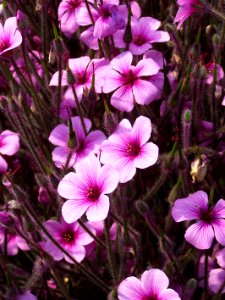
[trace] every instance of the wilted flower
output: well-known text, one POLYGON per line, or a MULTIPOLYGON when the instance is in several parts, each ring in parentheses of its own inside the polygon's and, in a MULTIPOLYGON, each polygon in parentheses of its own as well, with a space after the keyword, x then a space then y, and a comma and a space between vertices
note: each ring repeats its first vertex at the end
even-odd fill
POLYGON ((208 249, 211 247, 214 237, 221 244, 225 246, 225 200, 221 199, 216 203, 214 207, 210 208, 208 206, 208 197, 206 193, 202 191, 199 191, 187 197, 176 200, 172 209, 172 215, 173 219, 177 222, 193 220, 197 220, 197 223, 190 226, 187 230, 185 234, 185 239, 191 244, 195 247, 199 249, 208 249))
POLYGON ((148 141, 151 135, 152 126, 149 118, 141 116, 136 119, 132 129, 131 123, 127 119, 123 119, 119 124, 113 134, 107 140, 102 143, 101 148, 101 162, 104 164, 113 166, 114 168, 118 170, 120 177, 120 182, 123 183, 128 181, 132 179, 136 172, 136 168, 144 169, 152 165, 157 161, 158 155, 158 147, 153 143, 148 141))
POLYGON ((168 299, 175 300, 181 300, 177 292, 173 290, 168 288, 169 284, 169 280, 165 273, 159 269, 151 269, 144 272, 142 275, 140 280, 133 276, 127 278, 121 282, 118 288, 118 296, 119 300, 170 300, 168 299))

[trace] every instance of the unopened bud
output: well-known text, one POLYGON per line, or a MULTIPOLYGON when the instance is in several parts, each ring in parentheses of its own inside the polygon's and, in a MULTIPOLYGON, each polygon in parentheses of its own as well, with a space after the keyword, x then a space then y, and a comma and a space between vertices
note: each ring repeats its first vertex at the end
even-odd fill
POLYGON ((47 204, 49 201, 49 195, 47 189, 44 187, 40 187, 39 190, 38 201, 42 204, 47 204))
POLYGON ((105 131, 109 134, 107 135, 111 135, 116 128, 118 124, 118 120, 116 115, 114 113, 110 112, 105 112, 103 116, 103 124, 105 131))

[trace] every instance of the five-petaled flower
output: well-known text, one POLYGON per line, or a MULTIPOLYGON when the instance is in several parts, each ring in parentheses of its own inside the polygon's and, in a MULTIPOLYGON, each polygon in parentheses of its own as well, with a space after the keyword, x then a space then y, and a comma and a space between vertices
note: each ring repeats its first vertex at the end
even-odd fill
POLYGON ((112 166, 117 169, 120 175, 120 182, 124 183, 132 179, 136 172, 136 168, 144 169, 152 165, 157 161, 158 155, 158 146, 153 143, 148 141, 151 135, 152 126, 149 118, 143 116, 139 116, 136 120, 132 128, 130 123, 127 119, 123 119, 119 124, 116 129, 111 136, 107 140, 102 143, 100 147, 101 151, 101 162, 104 164, 108 164, 112 166))
MULTIPOLYGON (((84 246, 90 244, 93 240, 93 238, 76 222, 69 224, 66 223, 62 217, 60 223, 54 220, 50 220, 46 221, 43 225, 59 245, 65 249, 77 262, 81 262, 84 258, 86 253, 84 246)), ((43 233, 43 238, 44 237, 45 241, 40 242, 40 246, 47 252, 57 261, 64 259, 70 263, 74 262, 64 253, 43 233)))
POLYGON ((77 220, 86 212, 87 219, 90 221, 99 221, 103 220, 107 217, 109 209, 109 197, 105 195, 113 192, 116 188, 118 184, 119 176, 118 172, 110 166, 106 165, 102 167, 97 157, 93 155, 89 155, 89 156, 76 165, 76 173, 70 172, 60 181, 58 188, 59 195, 69 200, 65 202, 62 208, 62 215, 67 223, 71 223, 77 220))
POLYGON ((187 230, 185 234, 185 239, 191 244, 195 247, 199 249, 209 249, 212 245, 214 237, 215 237, 217 241, 225 247, 225 200, 221 199, 216 203, 214 207, 208 207, 208 197, 206 193, 202 191, 198 191, 191 195, 186 198, 176 200, 172 209, 172 215, 173 219, 177 222, 195 220, 197 220, 197 223, 190 226, 187 230))

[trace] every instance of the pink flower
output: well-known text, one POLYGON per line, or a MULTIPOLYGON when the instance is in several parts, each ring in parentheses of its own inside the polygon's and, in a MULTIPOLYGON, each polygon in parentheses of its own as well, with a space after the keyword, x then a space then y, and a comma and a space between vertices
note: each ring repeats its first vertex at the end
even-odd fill
POLYGON ((108 73, 106 77, 105 82, 103 89, 103 93, 109 93, 114 91, 111 98, 111 104, 119 110, 129 112, 133 110, 135 101, 141 105, 146 105, 153 101, 158 95, 158 89, 151 81, 150 76, 157 74, 160 68, 159 65, 150 58, 140 60, 136 66, 130 65, 132 64, 133 56, 130 52, 125 52, 115 57, 111 62, 111 69, 108 73))
MULTIPOLYGON (((93 238, 76 222, 69 224, 67 224, 62 217, 60 222, 53 220, 48 220, 43 224, 47 230, 56 241, 60 245, 78 262, 81 262, 85 257, 85 247, 83 246, 90 244, 93 240, 93 238)), ((43 232, 43 236, 46 241, 40 243, 41 247, 47 252, 57 261, 64 259, 69 263, 73 263, 71 259, 65 254, 50 240, 46 237, 43 232)))
POLYGON ((175 17, 174 22, 174 23, 178 22, 177 30, 178 29, 180 29, 186 19, 194 13, 202 13, 203 11, 204 5, 202 1, 200 0, 178 0, 177 2, 180 7, 175 17))
MULTIPOLYGON (((131 22, 132 41, 129 45, 129 51, 134 55, 139 55, 143 54, 152 47, 151 43, 160 42, 166 42, 170 40, 170 37, 168 33, 164 31, 156 31, 162 23, 158 20, 150 17, 143 17, 139 19, 132 17, 131 22)), ((114 42, 116 47, 121 48, 125 48, 126 46, 124 39, 125 30, 120 30, 114 34, 114 42)))
MULTIPOLYGON (((52 158, 56 166, 60 168, 65 167, 67 162, 69 168, 70 167, 75 166, 79 161, 83 159, 91 153, 96 153, 100 145, 106 138, 103 132, 99 130, 95 130, 89 133, 85 136, 84 130, 79 116, 71 118, 72 125, 75 137, 75 145, 69 145, 69 130, 68 126, 61 124, 56 126, 51 133, 49 137, 49 140, 52 144, 57 146, 52 153, 52 158)), ((84 122, 87 132, 89 132, 91 127, 91 122, 88 118, 84 118, 84 122)))
POLYGON ((148 141, 151 135, 151 128, 152 130, 150 119, 146 117, 141 116, 136 119, 132 129, 131 123, 127 119, 123 119, 119 124, 115 131, 108 139, 109 140, 103 142, 101 146, 101 163, 113 166, 119 172, 120 176, 120 182, 123 183, 128 181, 132 179, 136 172, 136 168, 145 169, 152 165, 157 161, 158 155, 158 147, 153 143, 148 141))
POLYGON ((216 203, 214 207, 210 208, 208 206, 208 197, 206 193, 202 191, 199 191, 191 195, 186 198, 176 200, 172 209, 172 217, 176 222, 187 221, 196 219, 197 223, 190 226, 187 230, 185 234, 185 239, 191 244, 195 247, 199 249, 208 249, 211 247, 214 237, 221 244, 225 246, 225 202, 222 198, 216 203))
POLYGON ((0 55, 19 46, 22 42, 22 37, 17 27, 17 22, 16 17, 11 17, 5 20, 4 28, 1 23, 0 26, 0 55))
MULTIPOLYGON (((68 64, 71 71, 75 79, 74 88, 79 101, 80 101, 82 97, 84 92, 90 90, 92 83, 92 77, 94 73, 96 78, 99 80, 95 80, 95 84, 94 88, 97 93, 102 93, 102 87, 104 84, 104 78, 103 74, 105 69, 109 64, 108 60, 104 59, 94 59, 92 60, 87 56, 77 58, 73 59, 69 59, 68 64)), ((73 92, 70 86, 66 91, 64 95, 64 102, 66 102, 66 106, 70 106, 75 107, 75 101, 73 92)), ((58 86, 58 80, 59 72, 57 71, 53 76, 50 82, 50 86, 58 86)), ((68 86, 67 79, 67 72, 65 69, 62 74, 62 86, 68 86)))
POLYGON ((8 165, 4 158, 1 155, 6 155, 11 156, 13 155, 19 150, 20 146, 19 139, 19 135, 16 133, 9 130, 5 130, 0 134, 0 173, 5 173, 8 167, 8 165))
MULTIPOLYGON (((88 13, 85 3, 83 0, 63 0, 60 4, 58 8, 58 18, 61 24, 61 28, 63 33, 68 37, 71 37, 77 30, 80 24, 78 24, 80 18, 84 19, 83 16, 85 13, 85 22, 83 26, 91 24, 91 20, 88 13)), ((89 0, 88 2, 94 2, 89 0)))
POLYGON ((0 213, 0 248, 3 253, 4 253, 5 247, 5 238, 7 235, 7 255, 12 256, 17 255, 17 254, 19 250, 20 249, 24 251, 30 250, 30 248, 24 238, 23 238, 18 234, 17 234, 14 229, 16 225, 20 229, 21 229, 15 216, 11 216, 8 212, 3 211, 1 212, 0 213), (7 227, 7 234, 5 237, 5 230, 7 227))
MULTIPOLYGON (((225 248, 221 249, 216 255, 217 262, 220 267, 221 268, 216 268, 211 270, 209 274, 209 280, 208 278, 209 287, 214 293, 218 293, 220 289, 224 284, 225 280, 225 248)), ((225 293, 225 287, 224 287, 221 293, 225 293)))
POLYGON ((121 282, 118 288, 118 296, 119 300, 170 300, 168 299, 175 300, 181 300, 177 292, 171 289, 168 289, 169 284, 169 280, 165 273, 159 269, 151 269, 144 272, 142 275, 140 280, 133 276, 127 278, 121 282))
POLYGON ((38 298, 29 291, 24 292, 26 293, 21 294, 16 297, 16 300, 38 300, 38 298))
POLYGON ((59 182, 58 191, 59 195, 69 200, 65 202, 62 208, 62 215, 67 223, 71 223, 77 220, 86 212, 87 219, 90 221, 99 221, 103 220, 107 217, 109 209, 109 198, 105 195, 113 192, 117 188, 119 176, 116 170, 109 166, 105 166, 101 167, 99 160, 95 156, 91 155, 86 158, 76 165, 76 173, 69 173, 59 182))

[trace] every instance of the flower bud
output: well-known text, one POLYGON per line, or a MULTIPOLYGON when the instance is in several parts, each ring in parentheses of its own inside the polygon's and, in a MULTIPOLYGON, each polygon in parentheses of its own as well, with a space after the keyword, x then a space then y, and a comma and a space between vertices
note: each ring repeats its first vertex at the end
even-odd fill
POLYGON ((191 164, 191 169, 190 174, 192 177, 193 183, 197 182, 195 181, 199 182, 203 181, 206 175, 207 171, 208 164, 208 160, 206 156, 203 153, 199 158, 195 159, 191 164))
POLYGON ((39 189, 38 201, 42 204, 47 204, 49 201, 49 195, 47 189, 45 187, 41 186, 39 189))

